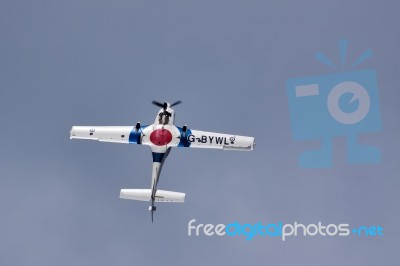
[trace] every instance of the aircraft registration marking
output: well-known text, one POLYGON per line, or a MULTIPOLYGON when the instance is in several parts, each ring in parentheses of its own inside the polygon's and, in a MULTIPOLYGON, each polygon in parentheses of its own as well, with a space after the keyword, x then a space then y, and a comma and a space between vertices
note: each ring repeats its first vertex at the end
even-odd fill
POLYGON ((196 135, 191 134, 187 136, 187 140, 192 143, 192 142, 203 143, 208 143, 213 144, 213 143, 217 144, 226 145, 233 145, 235 141, 235 137, 231 136, 233 137, 226 138, 228 137, 214 136, 210 136, 202 135, 199 137, 194 136, 196 135))

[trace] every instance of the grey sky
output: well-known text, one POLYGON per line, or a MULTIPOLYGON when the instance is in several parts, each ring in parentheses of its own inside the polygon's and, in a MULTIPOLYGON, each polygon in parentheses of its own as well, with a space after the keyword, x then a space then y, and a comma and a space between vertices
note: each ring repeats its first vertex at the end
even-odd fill
POLYGON ((0 5, 0 202, 0 265, 204 265, 208 264, 259 265, 394 265, 400 261, 398 246, 400 217, 398 208, 400 183, 398 158, 400 129, 397 116, 400 110, 398 80, 400 69, 399 3, 395 1, 60 1, 17 1, 1 0, 0 5), (362 141, 378 147, 384 157, 379 165, 352 165, 345 162, 345 138, 334 139, 334 166, 330 169, 300 169, 297 164, 298 154, 319 142, 292 142, 285 82, 290 78, 328 74, 333 71, 314 59, 315 52, 322 51, 338 63, 339 57, 337 42, 341 37, 349 40, 348 58, 351 62, 369 47, 375 56, 360 65, 360 69, 374 68, 377 73, 383 128, 381 132, 362 136, 362 141), (173 149, 162 172, 159 188, 187 193, 185 204, 159 204, 155 217, 155 224, 151 224, 146 203, 118 199, 120 188, 149 188, 151 172, 151 156, 149 147, 69 140, 69 131, 72 125, 132 125, 138 122, 153 123, 157 110, 149 103, 154 100, 182 100, 183 104, 176 107, 177 125, 185 124, 194 129, 255 136, 257 144, 255 151, 248 153, 185 149, 173 149), (187 237, 187 223, 192 217, 203 223, 260 222, 347 223, 358 225, 382 225, 386 234, 381 238, 297 237, 285 242, 262 236, 247 242, 243 237, 187 237))

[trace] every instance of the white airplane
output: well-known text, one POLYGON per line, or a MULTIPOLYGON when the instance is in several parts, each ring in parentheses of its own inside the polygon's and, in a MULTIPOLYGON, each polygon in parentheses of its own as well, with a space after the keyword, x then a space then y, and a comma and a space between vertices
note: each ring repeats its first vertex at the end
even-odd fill
POLYGON ((139 144, 150 146, 152 152, 153 160, 151 185, 150 189, 121 189, 119 198, 144 201, 152 201, 149 209, 151 212, 151 219, 153 222, 153 214, 156 209, 155 202, 184 202, 185 197, 185 193, 161 190, 157 189, 160 174, 163 164, 169 153, 172 147, 209 148, 214 149, 247 151, 253 150, 255 143, 254 137, 250 137, 209 132, 189 129, 185 124, 182 128, 174 125, 175 113, 172 107, 181 103, 181 100, 171 104, 166 102, 162 103, 153 100, 154 105, 161 107, 155 119, 154 124, 148 125, 143 125, 139 122, 134 126, 73 126, 70 132, 70 139, 83 139, 96 140, 105 142, 139 144))

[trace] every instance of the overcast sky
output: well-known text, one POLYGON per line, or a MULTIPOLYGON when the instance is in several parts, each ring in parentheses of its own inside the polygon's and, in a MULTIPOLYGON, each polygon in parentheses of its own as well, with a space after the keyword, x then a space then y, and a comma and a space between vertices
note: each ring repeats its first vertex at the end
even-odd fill
POLYGON ((347 0, 267 1, 28 1, 0 0, 0 265, 7 265, 241 265, 394 265, 400 261, 398 246, 400 217, 398 205, 400 188, 398 154, 400 147, 399 104, 400 46, 398 1, 347 0), (320 51, 339 63, 338 39, 349 39, 348 60, 353 62, 364 50, 371 49, 373 57, 353 70, 376 69, 383 131, 361 135, 361 142, 376 146, 382 152, 382 163, 372 165, 346 164, 345 136, 334 138, 333 167, 328 169, 303 169, 298 166, 298 156, 303 151, 319 145, 319 141, 293 142, 286 88, 286 79, 350 71, 346 67, 333 70, 314 59, 315 52, 320 51), (140 120, 144 124, 153 123, 157 109, 149 103, 154 100, 172 102, 180 98, 184 103, 176 107, 176 125, 186 125, 193 129, 254 136, 257 144, 253 152, 242 152, 186 149, 173 149, 161 173, 159 188, 187 193, 185 204, 158 204, 154 225, 150 220, 147 203, 119 199, 120 188, 150 188, 151 155, 149 147, 68 139, 72 125, 133 125, 140 120), (384 229, 384 237, 294 237, 284 242, 276 238, 258 236, 248 242, 242 237, 188 237, 187 224, 193 217, 199 223, 294 223, 347 223, 357 226, 381 225, 384 229))

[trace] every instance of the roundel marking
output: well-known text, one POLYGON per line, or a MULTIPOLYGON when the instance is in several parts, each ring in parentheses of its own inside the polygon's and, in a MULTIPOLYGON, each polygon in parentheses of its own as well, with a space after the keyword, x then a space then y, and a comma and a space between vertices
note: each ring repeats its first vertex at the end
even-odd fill
POLYGON ((157 146, 162 146, 166 145, 171 142, 172 138, 172 135, 170 131, 166 129, 155 129, 150 135, 150 139, 151 143, 157 146))

